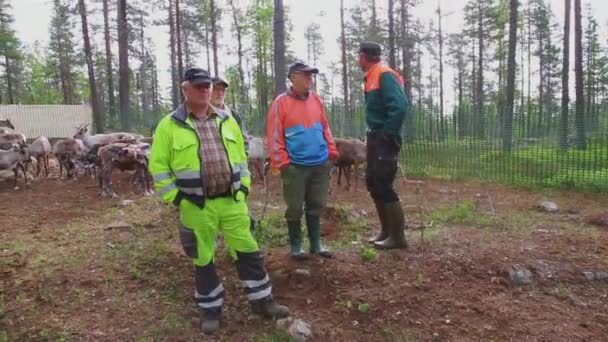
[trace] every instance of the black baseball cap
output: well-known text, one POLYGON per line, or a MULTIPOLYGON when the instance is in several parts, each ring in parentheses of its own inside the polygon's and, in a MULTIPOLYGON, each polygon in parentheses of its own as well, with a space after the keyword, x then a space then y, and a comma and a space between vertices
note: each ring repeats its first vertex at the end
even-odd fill
POLYGON ((197 68, 190 68, 185 72, 184 77, 184 81, 188 81, 192 84, 194 85, 207 84, 211 84, 212 82, 209 72, 203 69, 197 68))
POLYGON ((359 52, 359 53, 363 53, 369 56, 374 56, 378 57, 381 56, 382 49, 380 44, 370 41, 365 41, 360 43, 359 52))
POLYGON ((212 82, 214 86, 221 85, 225 86, 227 88, 229 87, 229 83, 225 80, 222 78, 218 76, 217 76, 212 79, 212 82))
POLYGON ((309 72, 314 74, 318 74, 319 70, 318 69, 311 66, 302 61, 296 61, 289 66, 288 72, 288 76, 289 76, 293 73, 298 72, 309 72))

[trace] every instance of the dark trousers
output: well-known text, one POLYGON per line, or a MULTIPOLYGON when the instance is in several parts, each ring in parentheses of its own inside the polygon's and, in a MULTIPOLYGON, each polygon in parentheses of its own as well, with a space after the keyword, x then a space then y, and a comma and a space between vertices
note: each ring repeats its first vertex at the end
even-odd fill
POLYGON ((373 132, 367 134, 367 157, 366 184, 368 191, 373 199, 387 204, 399 201, 399 198, 393 187, 393 183, 395 179, 398 167, 398 159, 400 147, 394 140, 384 138, 381 134, 373 132))

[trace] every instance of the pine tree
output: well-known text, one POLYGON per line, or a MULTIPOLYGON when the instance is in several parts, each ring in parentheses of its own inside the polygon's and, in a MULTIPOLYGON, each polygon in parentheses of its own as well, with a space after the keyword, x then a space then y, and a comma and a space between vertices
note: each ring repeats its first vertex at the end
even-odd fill
POLYGON ((76 85, 76 70, 82 63, 82 57, 77 53, 74 34, 75 30, 75 22, 70 14, 68 4, 61 0, 54 0, 53 5, 54 13, 50 25, 49 58, 54 69, 57 74, 55 79, 59 80, 59 88, 63 96, 63 104, 73 104, 77 102, 76 85))
POLYGON ((18 98, 18 91, 16 84, 19 79, 20 70, 18 66, 22 58, 20 50, 20 43, 12 26, 14 19, 10 13, 11 9, 10 1, 4 0, 0 0, 0 54, 1 58, 0 63, 4 69, 3 80, 5 84, 3 85, 5 96, 1 96, 3 102, 10 104, 14 104, 18 98))

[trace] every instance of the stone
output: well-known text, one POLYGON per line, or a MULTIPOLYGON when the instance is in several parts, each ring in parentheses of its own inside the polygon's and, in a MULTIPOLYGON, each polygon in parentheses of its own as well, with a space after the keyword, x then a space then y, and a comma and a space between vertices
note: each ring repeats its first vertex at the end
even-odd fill
POLYGON ((132 225, 126 222, 122 221, 115 221, 111 223, 107 225, 106 225, 105 229, 107 230, 120 229, 124 229, 126 230, 131 229, 134 227, 132 225))
POLYGON ((124 207, 123 208, 128 206, 134 203, 136 201, 132 200, 123 200, 117 203, 119 204, 116 204, 120 207, 124 207))
POLYGON ((307 341, 312 335, 312 331, 310 325, 302 320, 296 318, 291 317, 278 320, 276 324, 278 328, 283 330, 291 337, 297 341, 302 342, 307 341))
POLYGON ((596 280, 595 279, 595 273, 593 272, 587 271, 583 271, 585 272, 582 272, 586 279, 590 281, 596 280))
POLYGON ((293 272, 294 275, 307 278, 311 278, 311 275, 309 270, 305 269, 295 269, 293 272))
POLYGON ((509 274, 511 281, 514 285, 519 286, 528 285, 532 283, 532 276, 533 276, 531 271, 525 268, 519 267, 515 267, 509 270, 509 274))
POLYGON ((557 204, 553 202, 545 201, 544 201, 540 203, 538 207, 542 210, 546 212, 554 213, 559 211, 559 208, 557 204))
POLYGON ((594 280, 601 281, 608 281, 608 272, 600 271, 595 272, 593 271, 583 271, 582 273, 588 281, 596 281, 594 280))

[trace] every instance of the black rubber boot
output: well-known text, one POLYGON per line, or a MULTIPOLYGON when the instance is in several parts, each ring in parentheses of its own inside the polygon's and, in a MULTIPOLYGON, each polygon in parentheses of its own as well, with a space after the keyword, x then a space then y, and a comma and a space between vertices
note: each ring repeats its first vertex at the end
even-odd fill
POLYGON ((385 240, 388 236, 387 221, 385 206, 385 203, 381 201, 376 200, 374 201, 378 216, 380 220, 381 228, 380 232, 375 236, 367 240, 369 243, 373 243, 385 240))
POLYGON ((259 300, 252 301, 250 302, 251 308, 254 313, 259 315, 264 318, 269 319, 278 319, 285 318, 289 316, 289 311, 288 307, 279 304, 275 302, 271 295, 270 296, 259 300))
POLYGON ((374 243, 374 247, 378 249, 404 249, 408 247, 407 242, 405 238, 404 231, 405 226, 403 210, 399 201, 387 204, 385 204, 386 216, 387 220, 388 236, 385 240, 374 243))
POLYGON ((202 332, 206 335, 212 335, 216 333, 219 329, 220 323, 219 318, 220 320, 220 315, 211 313, 201 308, 200 318, 201 322, 201 328, 202 332))

